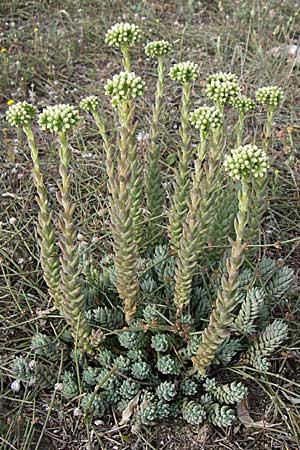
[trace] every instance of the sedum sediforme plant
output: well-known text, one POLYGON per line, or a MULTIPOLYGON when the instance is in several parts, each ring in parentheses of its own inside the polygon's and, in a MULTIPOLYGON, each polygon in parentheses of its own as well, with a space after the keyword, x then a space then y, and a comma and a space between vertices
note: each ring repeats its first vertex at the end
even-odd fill
MULTIPOLYGON (((266 86, 257 90, 256 95, 256 100, 266 109, 267 113, 266 121, 264 127, 263 149, 268 153, 271 142, 272 130, 272 126, 275 114, 284 98, 283 92, 280 87, 272 86, 266 86)), ((250 233, 249 240, 255 243, 259 239, 264 216, 267 209, 268 185, 268 176, 257 179, 255 190, 255 198, 253 204, 255 210, 255 214, 253 214, 252 221, 250 228, 250 233)))
POLYGON ((204 106, 197 109, 190 114, 190 121, 200 132, 200 138, 201 142, 198 148, 188 206, 187 216, 183 225, 182 235, 179 244, 177 263, 175 271, 175 286, 174 301, 179 315, 181 315, 184 307, 191 301, 192 281, 194 272, 201 250, 207 239, 208 229, 211 219, 211 209, 214 198, 218 168, 219 150, 216 144, 217 134, 221 124, 221 118, 220 114, 216 108, 204 106), (211 140, 207 163, 204 168, 202 166, 206 151, 207 141, 211 134, 214 138, 211 140))
POLYGON ((99 98, 96 96, 88 96, 80 101, 80 108, 86 112, 91 114, 95 122, 98 129, 103 142, 103 146, 105 153, 106 170, 107 174, 108 182, 108 188, 110 195, 112 190, 113 177, 114 173, 114 160, 113 147, 110 141, 106 131, 106 127, 104 119, 100 112, 101 103, 99 98))
POLYGON ((139 284, 136 271, 136 264, 138 248, 136 237, 136 230, 134 227, 134 221, 136 217, 132 208, 133 201, 131 186, 131 175, 130 147, 132 119, 130 113, 132 110, 129 105, 129 102, 142 95, 144 91, 145 85, 144 81, 133 73, 122 72, 114 76, 112 80, 108 80, 106 87, 106 93, 111 97, 113 106, 117 108, 120 126, 120 131, 118 144, 119 150, 119 156, 117 164, 117 170, 112 184, 111 218, 114 241, 115 265, 117 272, 117 286, 120 297, 124 300, 125 319, 129 324, 133 319, 136 312, 136 304, 139 293, 139 284))
POLYGON ((152 243, 156 243, 161 232, 162 219, 162 215, 164 207, 164 199, 160 163, 161 153, 160 148, 161 144, 159 142, 161 125, 163 102, 163 98, 165 78, 165 57, 171 52, 172 48, 171 44, 166 41, 162 40, 148 43, 145 47, 145 52, 148 57, 153 59, 157 59, 157 65, 158 77, 155 96, 155 101, 153 106, 151 127, 150 132, 150 143, 146 155, 145 187, 147 206, 149 217, 149 225, 148 227, 149 239, 152 243))
POLYGON ((110 96, 112 104, 117 110, 121 129, 120 130, 119 147, 122 148, 121 154, 125 155, 124 150, 126 150, 126 158, 128 182, 129 184, 131 217, 135 234, 135 240, 138 251, 142 245, 143 233, 143 226, 142 205, 143 201, 142 192, 142 185, 141 168, 136 144, 134 138, 135 127, 133 122, 135 111, 134 100, 138 97, 142 96, 145 89, 145 82, 133 72, 122 72, 119 74, 114 75, 112 79, 107 81, 105 88, 106 94, 110 96))
POLYGON ((282 89, 276 86, 267 86, 258 89, 256 93, 256 98, 257 102, 263 105, 266 109, 267 113, 267 117, 264 129, 264 148, 266 152, 269 146, 272 132, 272 125, 274 116, 280 105, 284 99, 284 95, 282 89))
MULTIPOLYGON (((235 75, 219 74, 210 78, 209 96, 216 106, 202 106, 190 113, 191 85, 196 76, 197 68, 193 63, 184 63, 171 68, 173 79, 183 84, 179 159, 170 214, 178 214, 178 221, 154 222, 156 231, 151 230, 151 220, 143 224, 144 234, 137 234, 137 212, 144 222, 144 204, 152 215, 147 197, 153 195, 153 203, 163 210, 162 191, 153 193, 146 181, 146 203, 142 197, 136 202, 135 134, 140 120, 133 119, 137 98, 143 96, 145 85, 139 76, 127 71, 116 75, 106 83, 106 92, 111 98, 117 121, 117 131, 106 132, 107 117, 98 97, 90 96, 81 101, 80 108, 93 116, 103 142, 110 199, 110 217, 112 232, 113 255, 94 256, 89 254, 88 246, 78 248, 74 231, 74 203, 70 197, 71 184, 69 134, 79 121, 78 111, 68 104, 46 109, 40 117, 43 128, 56 134, 60 143, 60 183, 62 271, 61 277, 62 313, 71 329, 60 332, 54 337, 39 332, 32 338, 31 351, 35 358, 17 357, 10 366, 20 388, 24 383, 50 389, 56 384, 56 389, 68 402, 79 401, 83 420, 106 419, 112 409, 118 417, 132 413, 130 421, 137 426, 155 425, 160 421, 181 417, 193 426, 206 422, 218 427, 227 427, 235 421, 235 405, 247 396, 247 388, 240 379, 224 377, 223 367, 232 363, 250 365, 258 371, 272 370, 269 359, 287 337, 287 325, 278 319, 270 323, 270 312, 275 302, 281 305, 293 281, 293 271, 286 267, 278 267, 273 259, 267 257, 250 263, 244 259, 245 233, 250 211, 249 200, 255 196, 255 181, 265 175, 268 165, 266 154, 254 145, 238 146, 223 160, 223 148, 227 142, 224 106, 230 107, 240 95, 235 75), (238 183, 230 195, 237 196, 238 210, 234 225, 235 239, 230 241, 230 250, 220 257, 202 250, 215 241, 214 215, 222 193, 234 185, 233 178, 238 183), (194 155, 190 145, 191 133, 190 124, 199 130, 200 139, 194 155), (63 372, 60 381, 53 374, 59 373, 59 361, 63 361, 63 372), (223 178, 223 166, 229 174, 226 185, 223 178), (168 225, 169 243, 162 231, 168 225), (149 236, 154 236, 149 245, 149 236)), ((145 182, 151 171, 154 180, 161 180, 159 140, 164 138, 162 129, 157 136, 161 116, 162 98, 160 90, 154 106, 151 140, 148 151, 153 150, 153 159, 145 159, 145 182)), ((131 27, 118 27, 110 39, 128 47, 137 40, 130 41, 131 27)), ((148 55, 160 58, 171 48, 164 42, 148 44, 148 55)), ((227 232, 223 233, 223 243, 228 239, 227 232)))
POLYGON ((252 365, 259 370, 267 370, 270 368, 270 364, 267 358, 286 340, 288 332, 287 324, 280 320, 276 320, 266 327, 266 329, 259 334, 256 339, 241 358, 242 361, 252 365))
POLYGON ((40 253, 40 260, 43 271, 44 279, 48 288, 49 295, 55 307, 60 311, 62 307, 62 297, 60 287, 60 268, 58 250, 56 244, 55 231, 53 223, 53 215, 49 205, 48 195, 40 165, 39 151, 35 139, 32 124, 36 116, 37 112, 36 108, 32 105, 26 102, 21 102, 11 106, 7 112, 7 119, 11 126, 22 128, 26 135, 29 148, 31 152, 31 157, 33 165, 32 169, 33 179, 37 193, 36 199, 39 207, 37 232, 38 230, 40 253))
POLYGON ((90 328, 85 316, 85 300, 81 291, 79 260, 79 256, 77 246, 77 232, 73 218, 75 206, 71 201, 71 177, 70 170, 71 152, 68 140, 68 133, 78 124, 79 118, 78 112, 73 106, 65 104, 46 107, 39 116, 39 124, 42 130, 57 134, 59 139, 59 156, 60 162, 59 167, 59 171, 61 178, 59 201, 62 207, 60 226, 62 234, 60 245, 62 251, 61 262, 61 288, 63 296, 62 303, 62 308, 65 319, 70 326, 74 337, 78 343, 78 346, 85 351, 91 351, 90 328))
POLYGON ((231 102, 233 107, 238 111, 238 121, 236 129, 236 146, 239 147, 242 143, 245 121, 245 115, 250 112, 254 110, 255 106, 255 101, 250 98, 242 94, 237 96, 233 97, 231 102))
POLYGON ((182 93, 180 111, 180 131, 181 145, 178 149, 178 166, 175 172, 175 177, 173 187, 173 194, 171 200, 171 208, 169 214, 169 225, 168 229, 171 249, 176 255, 179 248, 179 242, 181 237, 183 224, 187 211, 187 206, 189 186, 189 166, 193 152, 190 143, 191 138, 189 130, 190 128, 189 118, 191 97, 191 91, 192 83, 197 79, 198 65, 193 62, 188 61, 176 64, 170 69, 170 76, 172 80, 179 82, 182 86, 182 93))
POLYGON ((217 295, 216 304, 211 314, 208 326, 204 330, 202 334, 202 339, 198 349, 197 354, 193 359, 194 366, 201 374, 205 374, 207 367, 213 359, 218 348, 228 335, 228 328, 233 324, 233 312, 237 305, 237 300, 235 295, 239 285, 239 271, 243 263, 245 245, 243 241, 249 213, 249 191, 251 178, 264 177, 268 167, 268 158, 265 152, 254 145, 249 144, 243 147, 239 147, 231 151, 225 161, 225 167, 229 176, 240 181, 238 212, 234 224, 236 236, 235 240, 231 244, 231 254, 226 263, 227 269, 227 273, 223 275, 220 288, 217 295))
POLYGON ((213 74, 208 77, 206 91, 209 98, 213 100, 220 114, 223 114, 225 104, 232 103, 236 97, 240 94, 240 89, 238 85, 238 80, 236 74, 220 72, 219 73, 213 74))
POLYGON ((131 72, 131 64, 129 52, 129 47, 140 41, 142 36, 142 31, 137 25, 128 23, 117 23, 110 28, 106 34, 105 41, 108 45, 120 48, 123 56, 123 64, 124 70, 131 72))
MULTIPOLYGON (((115 80, 118 85, 117 91, 122 92, 122 76, 127 87, 132 81, 131 92, 127 99, 127 111, 125 113, 127 117, 127 127, 128 133, 127 140, 128 156, 130 160, 130 168, 131 174, 130 178, 131 198, 131 204, 133 224, 136 234, 136 238, 138 250, 143 247, 143 217, 142 213, 143 199, 143 184, 142 167, 139 155, 137 149, 136 141, 134 137, 135 126, 133 122, 135 114, 135 102, 133 101, 136 96, 134 82, 135 75, 131 71, 131 60, 129 51, 129 47, 131 47, 141 40, 142 36, 142 32, 138 25, 126 23, 117 23, 108 30, 105 41, 108 45, 120 48, 123 56, 123 65, 124 73, 115 75, 113 79, 108 81, 106 87, 108 88, 111 81, 115 80)), ((114 98, 112 102, 114 105, 114 98)))

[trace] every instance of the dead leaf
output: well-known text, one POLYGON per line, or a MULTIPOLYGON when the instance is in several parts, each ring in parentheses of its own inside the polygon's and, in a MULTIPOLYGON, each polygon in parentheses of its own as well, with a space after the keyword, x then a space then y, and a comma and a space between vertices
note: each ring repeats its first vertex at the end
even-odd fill
POLYGON ((126 409, 123 411, 122 418, 119 424, 121 426, 127 423, 132 415, 134 411, 134 410, 138 404, 140 393, 140 391, 129 403, 126 409))
POLYGON ((246 401, 245 400, 237 404, 237 414, 238 418, 243 425, 247 428, 257 427, 262 428, 270 428, 275 426, 275 424, 270 424, 264 421, 254 421, 250 415, 246 405, 246 401))

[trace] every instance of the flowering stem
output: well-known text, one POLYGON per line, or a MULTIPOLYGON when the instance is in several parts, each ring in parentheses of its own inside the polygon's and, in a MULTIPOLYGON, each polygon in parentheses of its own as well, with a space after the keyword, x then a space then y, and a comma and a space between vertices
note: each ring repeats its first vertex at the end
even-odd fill
POLYGON ((221 116, 222 118, 224 114, 224 103, 223 103, 219 101, 216 102, 216 107, 221 116))
MULTIPOLYGON (((268 177, 266 173, 264 176, 260 178, 255 180, 254 184, 253 209, 253 214, 251 215, 249 227, 248 232, 249 233, 248 240, 253 244, 257 243, 260 239, 263 220, 265 214, 267 209, 268 183, 268 177)), ((263 149, 268 153, 269 148, 271 140, 272 132, 272 127, 274 116, 276 110, 272 107, 268 107, 267 112, 267 117, 266 122, 264 128, 264 132, 263 149)))
POLYGON ((38 151, 31 126, 27 125, 23 127, 31 152, 31 156, 33 164, 33 180, 38 194, 36 199, 39 207, 38 220, 38 224, 37 228, 39 236, 40 256, 44 279, 47 285, 50 297, 53 301, 55 307, 59 310, 61 310, 62 297, 60 290, 60 266, 59 262, 58 251, 55 240, 55 230, 53 224, 52 212, 50 211, 46 187, 45 186, 43 176, 41 172, 38 151))
POLYGON ((239 202, 238 212, 234 224, 236 236, 235 241, 231 241, 231 254, 226 263, 227 273, 223 275, 221 282, 221 288, 218 292, 215 307, 210 316, 209 323, 202 333, 202 340, 199 346, 196 356, 192 358, 194 368, 200 372, 200 374, 205 375, 206 367, 212 362, 219 347, 229 334, 229 330, 234 318, 232 314, 237 305, 237 300, 235 294, 239 285, 239 271, 244 259, 244 254, 245 244, 243 244, 244 234, 248 219, 249 197, 249 183, 243 178, 238 196, 239 202))
POLYGON ((114 171, 114 164, 112 146, 110 142, 106 131, 104 122, 100 115, 97 111, 93 110, 92 113, 94 119, 99 131, 101 137, 103 141, 103 146, 105 151, 106 159, 106 168, 108 180, 108 189, 111 194, 112 188, 113 177, 114 171))
POLYGON ((236 137, 236 147, 238 147, 241 145, 243 133, 244 131, 244 126, 245 116, 243 112, 241 111, 240 110, 239 114, 237 126, 236 137))
POLYGON ((268 107, 267 112, 267 117, 264 129, 264 137, 263 148, 267 153, 270 144, 272 133, 272 127, 274 116, 276 110, 274 108, 270 107, 268 107))
POLYGON ((189 123, 191 85, 190 81, 183 84, 181 107, 181 121, 180 134, 182 142, 182 145, 178 155, 179 161, 178 167, 175 173, 174 192, 171 202, 171 208, 169 216, 169 229, 170 245, 172 250, 175 254, 178 252, 180 239, 182 234, 183 223, 187 212, 188 191, 189 183, 189 172, 188 168, 191 157, 191 150, 189 147, 190 142, 189 123))
POLYGON ((151 138, 149 149, 147 153, 147 166, 145 176, 146 195, 148 214, 149 212, 149 240, 155 243, 160 233, 161 220, 164 202, 162 187, 162 182, 160 166, 160 147, 158 143, 160 127, 160 121, 162 109, 162 101, 164 86, 165 65, 163 56, 158 58, 158 78, 155 96, 155 103, 153 107, 152 124, 150 132, 151 138))
POLYGON ((190 193, 190 198, 188 204, 188 211, 186 219, 183 225, 183 230, 179 245, 177 264, 175 270, 175 285, 174 302, 177 308, 177 316, 181 315, 184 307, 188 305, 191 297, 192 283, 194 272, 200 252, 201 244, 200 237, 203 231, 202 228, 203 223, 201 215, 199 218, 199 209, 202 201, 201 188, 201 180, 203 172, 202 164, 204 159, 207 140, 207 135, 201 136, 201 143, 198 148, 198 156, 195 162, 195 170, 193 176, 192 185, 190 193))
POLYGON ((114 177, 111 211, 111 218, 114 243, 115 263, 117 274, 117 288, 120 296, 124 301, 125 318, 128 324, 134 319, 136 311, 136 304, 139 293, 139 286, 136 267, 137 252, 136 235, 133 228, 132 207, 130 180, 131 167, 129 151, 130 131, 131 123, 130 108, 128 103, 122 102, 118 107, 120 126, 119 144, 120 154, 118 165, 118 170, 114 177))
POLYGON ((127 123, 128 129, 128 156, 130 163, 130 184, 131 206, 131 215, 133 222, 133 227, 135 234, 135 238, 137 246, 137 251, 141 250, 144 244, 144 230, 143 207, 143 177, 142 175, 143 169, 137 148, 135 137, 135 131, 136 127, 133 122, 135 111, 135 105, 133 101, 129 102, 127 123))
POLYGON ((61 275, 61 287, 63 295, 62 307, 65 318, 71 329, 74 339, 77 340, 79 348, 87 352, 91 351, 90 333, 91 331, 85 315, 85 300, 81 293, 79 257, 76 241, 76 231, 73 219, 74 205, 71 205, 70 197, 71 179, 69 171, 69 165, 71 157, 71 153, 69 149, 67 137, 65 133, 61 132, 59 134, 60 145, 59 152, 60 161, 59 170, 62 182, 60 186, 60 194, 59 201, 63 208, 61 216, 60 226, 62 233, 60 245, 62 252, 61 262, 62 266, 61 275))
POLYGON ((123 57, 123 66, 125 71, 131 72, 131 66, 129 50, 127 45, 122 45, 121 48, 122 53, 123 57))

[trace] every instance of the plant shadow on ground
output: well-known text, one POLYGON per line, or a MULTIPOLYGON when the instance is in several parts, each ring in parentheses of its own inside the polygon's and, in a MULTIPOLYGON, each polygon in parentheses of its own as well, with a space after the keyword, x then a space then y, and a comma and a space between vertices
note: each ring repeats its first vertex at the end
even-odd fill
MULTIPOLYGON (((294 268, 296 279, 299 271, 300 196, 299 191, 300 95, 299 66, 292 60, 287 61, 284 55, 274 59, 270 53, 271 48, 284 44, 298 43, 300 34, 299 3, 290 1, 177 1, 111 1, 107 0, 81 1, 41 1, 3 0, 0 6, 1 32, 0 117, 4 118, 7 101, 29 99, 42 105, 61 102, 78 103, 78 99, 87 94, 97 94, 107 104, 103 91, 104 82, 118 69, 119 56, 104 45, 104 34, 110 25, 120 20, 138 22, 145 31, 145 39, 156 37, 167 39, 174 43, 174 61, 189 59, 201 65, 201 76, 195 87, 194 104, 202 102, 203 82, 209 73, 220 70, 234 71, 252 93, 256 88, 268 84, 277 84, 283 88, 287 97, 283 107, 276 117, 272 154, 279 171, 275 173, 270 192, 270 207, 266 218, 263 240, 258 251, 280 259, 294 268)), ((49 306, 39 264, 35 231, 36 208, 30 174, 31 166, 27 149, 21 136, 17 139, 3 120, 1 126, 2 140, 0 186, 1 197, 0 238, 0 317, 3 322, 1 337, 1 358, 0 449, 83 449, 88 448, 115 449, 265 449, 298 449, 300 430, 300 387, 299 382, 300 336, 297 324, 300 308, 296 290, 282 310, 273 314, 284 315, 289 322, 290 339, 285 349, 273 364, 273 375, 265 376, 234 367, 246 379, 254 379, 247 404, 254 421, 265 421, 265 426, 245 428, 239 424, 227 430, 213 431, 206 426, 195 430, 179 422, 166 424, 133 435, 127 427, 119 428, 113 417, 109 431, 103 424, 84 424, 73 403, 63 404, 59 396, 27 388, 16 398, 9 388, 9 365, 13 356, 30 351, 30 340, 33 334, 44 329, 54 332, 60 317, 46 310, 49 306)), ((77 140, 72 143, 76 157, 76 183, 74 195, 78 203, 77 220, 92 250, 109 241, 106 193, 104 189, 102 152, 96 129, 86 131, 83 126, 77 140), (83 136, 86 146, 82 150, 83 136)), ((170 84, 167 88, 169 110, 165 122, 169 138, 163 148, 165 160, 176 148, 176 102, 178 94, 170 84)), ((45 157, 43 161, 49 190, 55 194, 57 171, 52 142, 42 142, 45 157)), ((153 72, 144 62, 143 50, 141 46, 135 54, 135 71, 148 76, 153 72)), ((261 126, 249 118, 248 132, 255 137, 261 126)), ((152 102, 154 83, 145 100, 146 105, 152 102)))

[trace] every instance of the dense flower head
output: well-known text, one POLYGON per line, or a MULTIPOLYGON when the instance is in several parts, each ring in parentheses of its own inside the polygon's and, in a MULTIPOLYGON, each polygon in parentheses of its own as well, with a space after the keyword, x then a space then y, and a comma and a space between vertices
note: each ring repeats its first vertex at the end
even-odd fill
POLYGON ((250 98, 244 95, 240 95, 232 99, 232 105, 236 108, 237 108, 239 112, 244 113, 246 113, 253 110, 255 107, 255 101, 250 98))
POLYGON ((52 133, 67 132, 72 128, 76 126, 79 120, 79 113, 77 109, 73 106, 68 104, 57 104, 59 105, 50 106, 46 107, 39 116, 39 124, 41 128, 45 131, 49 131, 52 133))
POLYGON ((208 77, 207 83, 207 87, 206 91, 209 98, 210 98, 216 102, 223 104, 230 102, 232 102, 234 98, 238 96, 240 91, 238 84, 238 80, 235 74, 230 73, 218 72, 220 73, 213 74, 208 77))
POLYGON ((184 62, 176 64, 170 69, 170 76, 172 80, 181 82, 182 83, 189 83, 197 79, 198 73, 198 65, 193 62, 189 61, 185 62, 184 62))
POLYGON ((190 113, 189 119, 191 123, 195 128, 200 130, 200 133, 205 133, 205 134, 209 132, 217 129, 221 126, 222 118, 218 110, 214 107, 202 106, 195 110, 190 113))
POLYGON ((114 75, 112 79, 108 80, 105 86, 105 90, 107 95, 111 96, 113 106, 116 106, 122 102, 126 102, 130 100, 143 95, 145 88, 145 83, 140 76, 136 76, 134 72, 128 72, 124 71, 114 75))
POLYGON ((161 41, 155 41, 147 43, 145 47, 145 52, 147 56, 153 58, 161 56, 168 54, 172 50, 172 46, 169 42, 164 40, 159 40, 161 41))
POLYGON ((91 112, 95 111, 100 107, 101 103, 100 99, 96 96, 92 95, 83 99, 79 104, 80 108, 87 112, 91 112))
POLYGON ((258 148, 256 145, 249 144, 231 150, 231 154, 227 155, 224 163, 225 169, 232 178, 237 179, 246 179, 250 177, 254 177, 256 178, 264 176, 269 166, 268 161, 268 157, 264 150, 258 148))
POLYGON ((257 90, 256 95, 256 97, 257 101, 268 107, 277 108, 283 100, 284 98, 284 94, 281 88, 280 88, 276 86, 267 86, 261 88, 257 90))
POLYGON ((10 106, 6 114, 6 118, 10 125, 13 126, 22 127, 27 125, 31 123, 35 119, 37 112, 36 108, 32 105, 24 101, 14 104, 10 106))
POLYGON ((137 42, 141 39, 142 33, 141 29, 137 25, 128 23, 117 23, 110 28, 106 34, 105 38, 105 42, 110 46, 120 47, 123 46, 130 46, 137 42))

